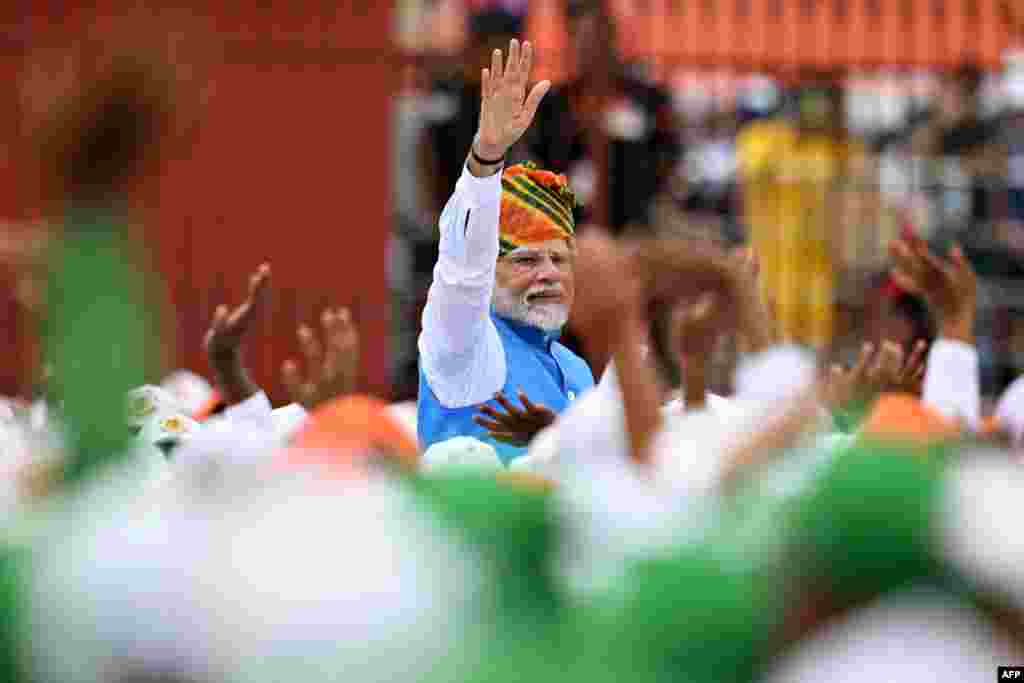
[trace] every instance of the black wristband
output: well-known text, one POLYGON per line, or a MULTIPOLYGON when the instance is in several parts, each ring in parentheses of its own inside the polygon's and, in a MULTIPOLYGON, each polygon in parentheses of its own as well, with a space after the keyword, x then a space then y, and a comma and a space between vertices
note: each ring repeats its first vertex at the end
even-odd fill
POLYGON ((471 157, 479 164, 485 166, 491 166, 498 165, 504 162, 505 158, 504 154, 496 160, 488 160, 484 159, 477 154, 475 150, 475 146, 471 146, 471 157))

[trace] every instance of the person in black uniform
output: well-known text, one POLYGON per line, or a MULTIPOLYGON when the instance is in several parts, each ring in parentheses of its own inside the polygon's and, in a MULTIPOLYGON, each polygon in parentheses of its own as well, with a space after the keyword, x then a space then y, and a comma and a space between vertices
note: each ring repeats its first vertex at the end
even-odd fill
POLYGON ((609 168, 607 193, 609 229, 618 235, 626 227, 649 226, 651 201, 670 177, 680 156, 679 128, 669 92, 643 79, 639 70, 621 62, 616 50, 613 23, 600 0, 570 0, 567 7, 568 27, 575 58, 575 77, 570 82, 554 87, 543 102, 527 141, 529 154, 542 167, 567 174, 581 201, 580 222, 585 222, 593 212, 591 202, 595 196, 597 172, 588 148, 588 131, 596 124, 597 80, 604 69, 611 74, 611 90, 605 120, 605 129, 610 146, 608 160, 609 168))

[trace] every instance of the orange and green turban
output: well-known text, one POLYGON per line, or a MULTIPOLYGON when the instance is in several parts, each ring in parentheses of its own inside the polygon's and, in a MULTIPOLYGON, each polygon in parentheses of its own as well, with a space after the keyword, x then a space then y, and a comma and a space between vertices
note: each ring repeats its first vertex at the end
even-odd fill
POLYGON ((571 239, 575 233, 573 210, 576 206, 576 199, 568 184, 565 176, 537 168, 535 164, 529 162, 508 167, 503 173, 500 224, 500 253, 504 255, 519 247, 555 239, 571 239))

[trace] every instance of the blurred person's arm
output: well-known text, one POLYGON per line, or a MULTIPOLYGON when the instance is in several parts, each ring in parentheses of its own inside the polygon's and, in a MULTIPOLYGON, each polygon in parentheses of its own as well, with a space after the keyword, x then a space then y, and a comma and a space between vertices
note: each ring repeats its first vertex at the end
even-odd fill
POLYGON ((574 309, 574 322, 589 352, 611 358, 614 363, 614 376, 620 393, 631 460, 636 463, 647 463, 650 441, 661 428, 661 384, 654 367, 649 363, 644 350, 649 341, 649 324, 644 313, 643 281, 631 262, 631 256, 605 232, 592 228, 577 244, 576 276, 578 293, 574 309))
POLYGON ((226 405, 230 407, 244 402, 262 392, 252 380, 242 357, 242 344, 255 320, 261 315, 267 298, 270 269, 265 263, 250 277, 248 295, 244 302, 231 311, 225 304, 218 306, 203 342, 209 364, 213 370, 216 384, 226 405))
POLYGON ((439 255, 422 320, 422 330, 418 344, 422 369, 430 387, 442 405, 450 409, 488 402, 505 383, 506 369, 503 346, 489 314, 499 252, 499 229, 501 194, 501 172, 507 153, 529 126, 550 83, 539 83, 525 96, 532 60, 532 48, 527 42, 521 51, 517 40, 509 48, 508 63, 504 66, 501 52, 496 50, 489 70, 484 69, 480 126, 460 179, 441 216, 439 255))
POLYGON ((909 239, 895 242, 890 249, 894 260, 893 277, 896 283, 908 291, 924 298, 932 312, 940 322, 939 338, 934 343, 928 357, 921 400, 951 419, 965 421, 970 428, 977 429, 980 419, 980 387, 978 359, 974 335, 977 299, 977 277, 959 246, 951 248, 948 258, 942 258, 932 253, 922 240, 909 239))

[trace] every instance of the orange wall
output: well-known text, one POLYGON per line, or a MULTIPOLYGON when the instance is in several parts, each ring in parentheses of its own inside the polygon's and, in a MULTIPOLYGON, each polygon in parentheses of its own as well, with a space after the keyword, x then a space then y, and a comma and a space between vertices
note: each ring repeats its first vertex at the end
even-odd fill
MULTIPOLYGON (((365 1, 336 3, 309 2, 265 3, 258 10, 249 2, 197 3, 189 22, 213 41, 207 55, 216 55, 202 72, 211 82, 202 120, 189 149, 166 162, 161 175, 145 194, 147 235, 152 254, 166 278, 176 326, 168 329, 176 366, 207 372, 200 342, 214 306, 240 300, 249 272, 264 260, 272 263, 275 287, 271 313, 249 358, 257 379, 282 399, 276 376, 282 361, 298 352, 294 332, 299 322, 315 323, 324 305, 350 305, 362 329, 366 388, 385 393, 389 309, 385 278, 385 250, 389 224, 388 152, 392 82, 389 5, 365 1)), ((23 3, 36 14, 19 18, 36 44, 51 43, 89 31, 102 35, 103 17, 118 15, 118 3, 104 2, 99 9, 76 10, 74 2, 23 3)), ((0 167, 0 215, 16 216, 26 207, 4 193, 13 171, 0 167)), ((19 349, 27 348, 25 321, 19 319, 19 349)), ((12 391, 11 378, 0 374, 0 391, 12 391)), ((18 65, 23 56, 10 54, 5 63, 18 65)), ((0 324, 7 325, 6 309, 0 301, 0 324)), ((25 389, 24 372, 18 383, 25 389)))
MULTIPOLYGON (((910 66, 943 67, 974 60, 996 68, 1001 54, 1011 43, 1010 28, 997 0, 605 0, 619 21, 619 43, 625 54, 650 60, 656 67, 691 66, 734 67, 740 69, 783 69, 798 66, 910 66)), ((570 67, 561 13, 564 0, 531 0, 528 34, 537 44, 544 78, 563 78, 570 67)))

